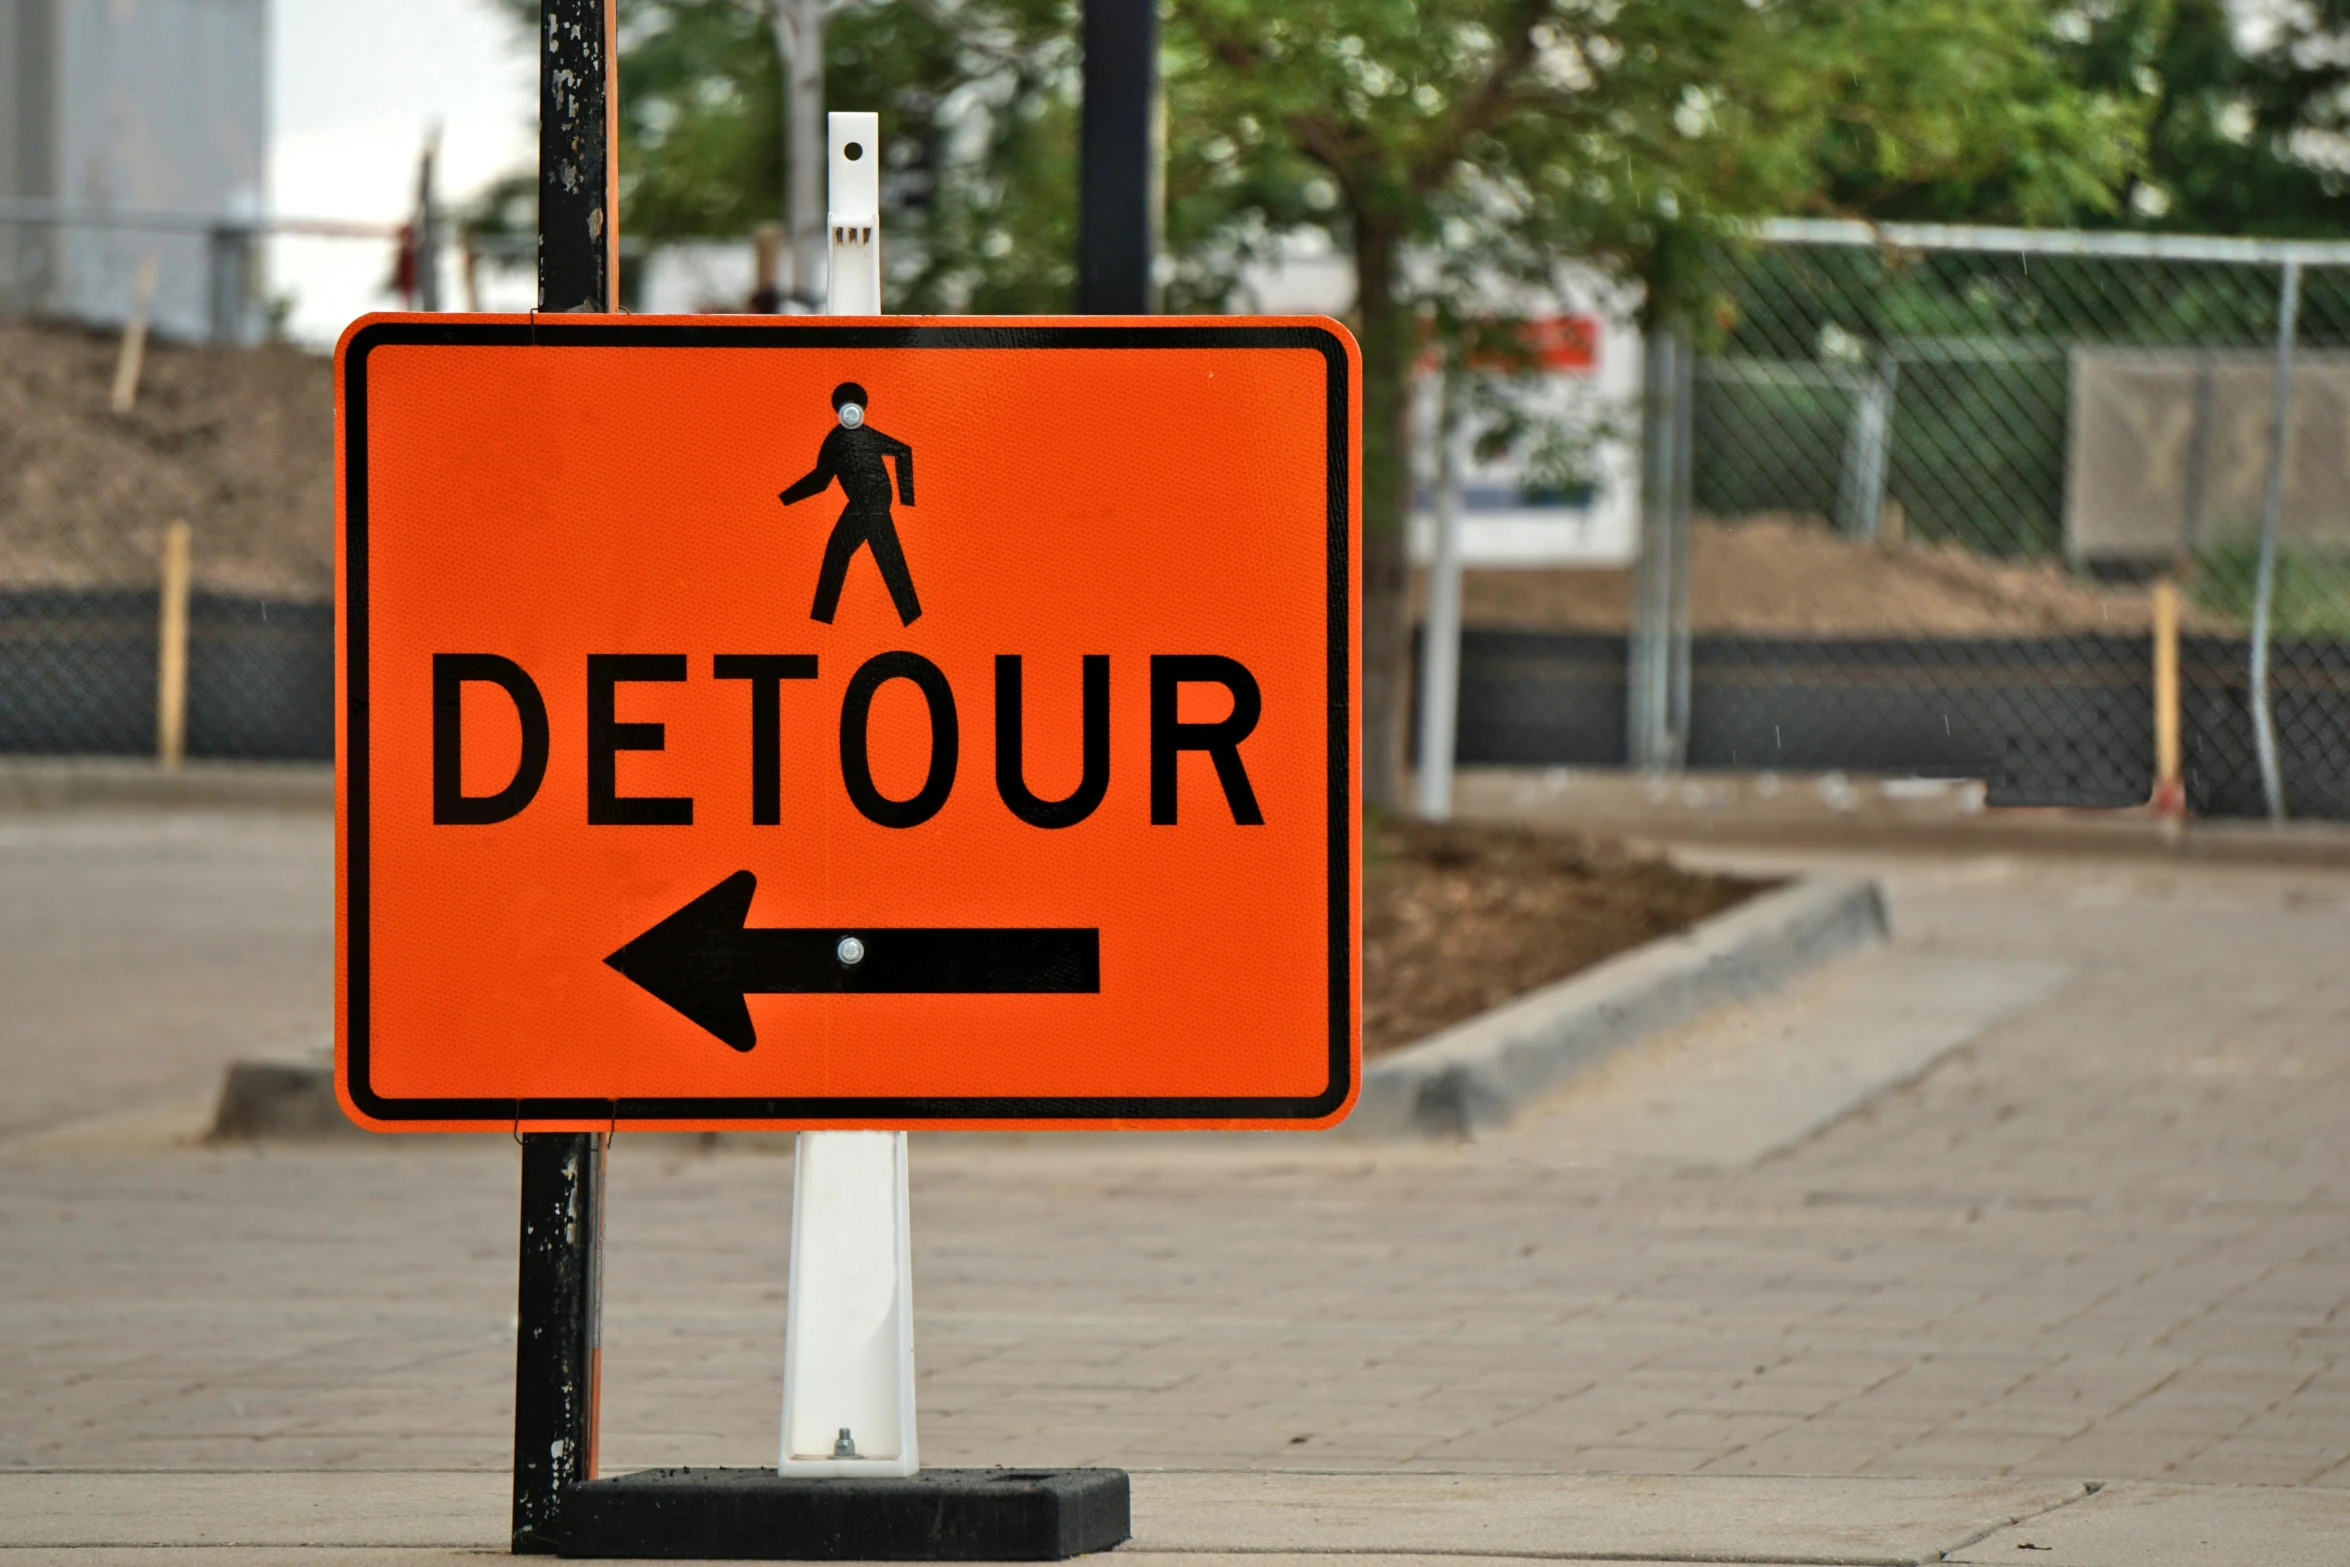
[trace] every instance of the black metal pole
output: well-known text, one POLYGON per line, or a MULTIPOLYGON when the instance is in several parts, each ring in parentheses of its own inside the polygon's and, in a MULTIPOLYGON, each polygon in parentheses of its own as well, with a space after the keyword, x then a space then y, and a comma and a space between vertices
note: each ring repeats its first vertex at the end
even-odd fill
MULTIPOLYGON (((573 1486, 596 1476, 600 1363, 600 1283, 606 1136, 595 1133, 527 1133, 522 1137, 512 1550, 517 1554, 553 1554, 560 1545, 562 1509, 573 1486)), ((611 134, 615 68, 611 0, 542 0, 540 29, 541 101, 539 224, 539 307, 544 312, 608 312, 615 305, 617 238, 614 142, 611 134)))
POLYGON ((539 309, 550 312, 607 312, 615 306, 618 243, 614 106, 613 10, 618 0, 542 0, 538 52, 540 63, 539 309))
POLYGON ((606 1137, 595 1133, 530 1133, 523 1136, 522 1159, 512 1547, 515 1554, 553 1554, 559 1545, 562 1508, 572 1487, 596 1476, 597 1408, 600 1378, 600 1265, 606 1137))
POLYGON ((1152 274, 1159 239, 1161 158, 1159 145, 1157 0, 1085 0, 1082 25, 1083 83, 1079 164, 1078 311, 1087 314, 1139 314, 1151 311, 1155 295, 1152 274))

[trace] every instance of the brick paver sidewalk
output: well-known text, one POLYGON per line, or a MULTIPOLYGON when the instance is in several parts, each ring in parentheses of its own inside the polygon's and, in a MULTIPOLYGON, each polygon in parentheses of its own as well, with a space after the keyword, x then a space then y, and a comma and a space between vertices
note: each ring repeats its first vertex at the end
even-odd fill
MULTIPOLYGON (((1744 1169, 1580 1157, 1573 1130, 1668 1094, 1702 1094, 1665 1045, 1608 1073, 1565 1112, 1470 1148, 1381 1148, 1321 1139, 921 1139, 915 1164, 922 1451, 927 1462, 2024 1476, 2343 1484, 2350 1452, 2350 1137, 2348 877, 2319 873, 1982 860, 1885 864, 1904 960, 2020 958, 2069 966, 2055 990, 1861 1111, 1744 1169)), ((505 1467, 512 1356, 514 1149, 494 1139, 321 1150, 47 1149, 21 1138, 0 1147, 0 1466, 55 1468, 505 1467)), ((790 1165, 771 1151, 623 1137, 615 1153, 605 1378, 607 1463, 761 1462, 773 1453, 790 1165)), ((1743 1049, 1798 1048, 1838 992, 1821 985, 1743 1049)))

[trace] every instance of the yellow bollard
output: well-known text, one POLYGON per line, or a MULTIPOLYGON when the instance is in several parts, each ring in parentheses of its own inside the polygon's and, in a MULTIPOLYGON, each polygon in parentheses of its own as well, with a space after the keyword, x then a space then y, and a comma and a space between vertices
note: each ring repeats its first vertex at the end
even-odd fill
POLYGON ((2151 802, 2156 815, 2175 820, 2185 815, 2181 760, 2180 691, 2178 654, 2179 640, 2179 600, 2176 580, 2166 576, 2153 584, 2153 653, 2156 774, 2151 802))
POLYGON ((162 771, 177 772, 184 756, 191 568, 191 529, 185 520, 173 520, 164 529, 160 582, 159 651, 156 732, 157 756, 162 771))

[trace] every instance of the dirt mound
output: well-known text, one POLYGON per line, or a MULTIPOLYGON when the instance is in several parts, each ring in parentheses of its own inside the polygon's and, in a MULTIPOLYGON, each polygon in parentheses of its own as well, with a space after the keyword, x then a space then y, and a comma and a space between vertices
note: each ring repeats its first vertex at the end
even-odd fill
POLYGON ((148 586, 156 579, 160 531, 174 518, 192 524, 196 581, 201 588, 283 597, 324 598, 332 592, 333 426, 331 366, 327 360, 279 346, 242 351, 150 343, 135 409, 119 416, 108 407, 118 342, 113 336, 0 321, 0 588, 148 586))
MULTIPOLYGON (((2082 632, 2142 633, 2151 625, 2150 595, 2144 586, 2109 586, 2082 580, 2054 561, 2006 561, 1983 557, 1953 545, 1911 544, 1886 547, 1847 540, 1813 523, 1776 516, 1727 523, 1699 520, 1692 527, 1690 608, 1698 632, 1792 635, 1902 635, 1987 636, 2082 632)), ((1625 571, 1510 570, 1470 572, 1464 579, 1464 619, 1470 625, 1620 632, 1628 627, 1632 575, 1625 571)))

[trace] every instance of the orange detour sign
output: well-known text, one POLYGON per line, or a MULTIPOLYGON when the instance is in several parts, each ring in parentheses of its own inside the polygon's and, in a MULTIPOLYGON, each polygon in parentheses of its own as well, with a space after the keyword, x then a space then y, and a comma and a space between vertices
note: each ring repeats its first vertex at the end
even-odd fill
POLYGON ((338 346, 338 1084, 348 1113, 377 1130, 795 1127, 1314 1127, 1344 1116, 1358 1082, 1357 358, 1345 331, 1325 319, 860 320, 414 316, 364 319, 338 346))

